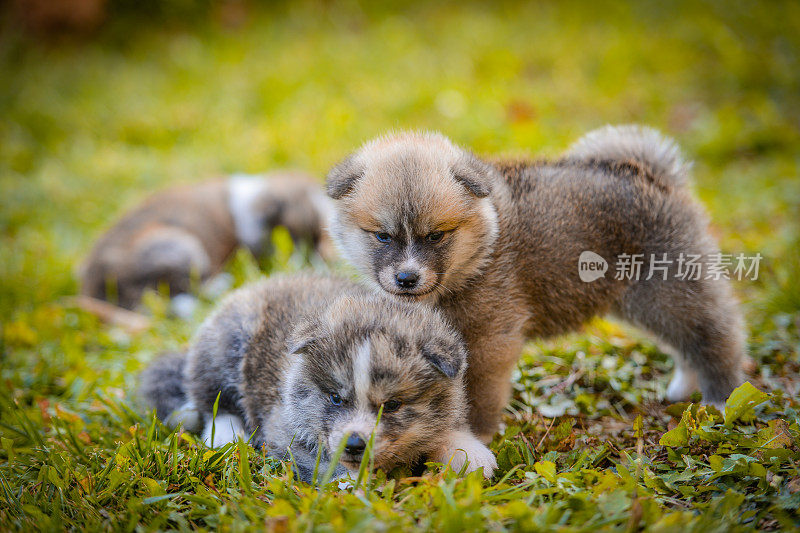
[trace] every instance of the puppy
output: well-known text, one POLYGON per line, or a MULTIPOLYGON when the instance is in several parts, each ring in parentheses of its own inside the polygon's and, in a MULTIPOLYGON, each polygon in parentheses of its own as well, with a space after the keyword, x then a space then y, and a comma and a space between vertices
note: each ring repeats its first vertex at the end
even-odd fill
POLYGON ((688 168, 674 143, 648 127, 605 127, 583 137, 560 159, 550 162, 491 162, 479 159, 438 133, 400 133, 370 141, 328 173, 327 191, 337 204, 330 231, 341 252, 378 288, 400 299, 422 301, 438 307, 466 338, 469 356, 467 379, 471 427, 487 443, 497 428, 510 392, 510 376, 526 339, 548 337, 571 331, 595 315, 613 313, 652 333, 673 351, 677 369, 666 394, 671 401, 684 398, 699 387, 706 401, 721 404, 743 378, 743 322, 726 279, 707 279, 707 268, 699 279, 679 279, 680 255, 699 254, 710 271, 718 248, 708 230, 707 216, 688 191, 688 168), (589 283, 579 278, 579 257, 587 250, 613 266, 625 254, 673 261, 668 270, 649 277, 645 266, 639 279, 611 272, 589 283))
POLYGON ((305 242, 315 247, 323 257, 332 258, 331 249, 324 231, 330 211, 329 200, 311 177, 301 173, 282 171, 260 176, 235 175, 227 179, 173 188, 154 195, 125 215, 98 240, 80 271, 82 295, 112 301, 129 310, 138 304, 145 289, 165 284, 173 295, 188 292, 193 282, 206 280, 221 269, 225 261, 238 246, 246 246, 258 257, 267 252, 267 241, 274 226, 285 226, 296 243, 305 242))
POLYGON ((273 277, 238 290, 227 297, 200 328, 187 355, 169 354, 155 361, 142 375, 142 396, 162 420, 170 424, 183 423, 186 429, 201 432, 205 441, 214 446, 253 435, 253 442, 275 457, 284 458, 290 448, 301 478, 310 481, 320 445, 324 472, 331 456, 344 439, 345 448, 339 465, 356 472, 374 430, 374 465, 385 470, 423 458, 450 464, 456 472, 468 461, 467 471, 482 468, 488 478, 496 465, 493 454, 468 431, 463 379, 466 367, 466 353, 460 336, 432 309, 410 303, 393 301, 344 279, 306 275, 273 277), (212 411, 218 395, 219 399, 212 443, 212 411))

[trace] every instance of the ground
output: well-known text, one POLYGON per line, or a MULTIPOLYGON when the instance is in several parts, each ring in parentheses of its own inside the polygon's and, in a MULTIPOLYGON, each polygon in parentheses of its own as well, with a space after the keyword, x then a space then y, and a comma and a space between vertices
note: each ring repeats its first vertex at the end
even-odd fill
MULTIPOLYGON (((421 4, 296 3, 259 6, 229 1, 199 8, 175 0, 156 13, 116 0, 106 27, 76 36, 25 35, 5 17, 0 40, 0 308, 2 360, 0 398, 0 529, 145 530, 206 528, 292 530, 601 530, 725 531, 800 527, 799 369, 800 329, 800 6, 795 2, 580 3, 576 2, 421 4), (519 366, 505 430, 492 442, 500 467, 492 480, 459 477, 433 464, 418 478, 402 472, 370 474, 350 488, 308 486, 293 480, 288 469, 242 443, 213 451, 158 424, 134 402, 137 371, 158 352, 185 345, 212 302, 187 323, 167 316, 165 299, 153 294, 147 302, 153 325, 138 334, 103 325, 73 306, 76 265, 115 215, 157 187, 236 171, 255 172, 286 166, 308 169, 320 175, 361 142, 389 128, 437 129, 482 154, 556 155, 581 134, 604 123, 645 122, 675 137, 693 162, 693 191, 707 208, 724 253, 763 254, 758 280, 732 281, 749 323, 750 383, 737 390, 723 413, 694 404, 669 405, 662 401, 672 362, 639 332, 599 318, 568 338, 528 344, 519 366)), ((229 267, 238 285, 259 275, 252 259, 241 253, 229 267)), ((279 254, 265 270, 293 270, 299 265, 278 234, 279 254)))

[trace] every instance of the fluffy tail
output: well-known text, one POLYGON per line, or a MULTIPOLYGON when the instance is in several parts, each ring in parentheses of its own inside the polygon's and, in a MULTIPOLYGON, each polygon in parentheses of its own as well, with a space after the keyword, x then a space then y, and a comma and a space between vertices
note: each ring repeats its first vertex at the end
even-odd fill
POLYGON ((187 430, 196 432, 201 429, 201 419, 199 413, 188 398, 186 393, 184 377, 184 370, 186 363, 186 354, 181 352, 168 352, 160 356, 145 369, 140 376, 140 388, 139 392, 144 404, 151 409, 155 408, 157 417, 166 425, 173 427, 181 425, 187 430))
POLYGON ((626 161, 633 160, 649 169, 654 179, 663 186, 670 188, 681 187, 687 184, 690 166, 684 159, 675 141, 652 128, 636 125, 626 125, 614 126, 608 125, 587 133, 569 148, 567 156, 583 159, 607 161, 626 161))

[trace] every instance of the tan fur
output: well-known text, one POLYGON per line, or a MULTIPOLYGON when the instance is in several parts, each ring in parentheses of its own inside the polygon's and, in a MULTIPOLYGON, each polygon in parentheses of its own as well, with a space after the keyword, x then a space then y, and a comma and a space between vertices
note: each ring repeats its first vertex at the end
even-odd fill
POLYGON ((264 191, 256 191, 246 208, 250 231, 243 232, 237 225, 237 213, 231 212, 232 178, 176 187, 155 194, 127 213, 98 240, 81 269, 81 294, 99 299, 112 301, 125 308, 135 308, 145 289, 165 284, 172 295, 190 291, 193 283, 203 281, 221 270, 225 262, 238 246, 246 246, 257 255, 265 253, 264 242, 274 226, 285 226, 296 243, 308 242, 327 260, 333 257, 332 246, 325 230, 327 214, 323 203, 327 201, 313 178, 303 173, 278 171, 259 177, 247 177, 254 182, 268 185, 264 191), (248 243, 241 240, 245 232, 249 235, 248 243))
POLYGON ((81 293, 102 300, 116 297, 118 305, 131 309, 138 303, 144 288, 156 286, 160 280, 168 283, 176 293, 190 290, 192 269, 198 281, 217 272, 236 246, 233 221, 227 206, 227 182, 222 179, 201 184, 176 187, 153 195, 124 216, 97 241, 81 270, 81 293), (177 247, 182 254, 175 259, 176 267, 160 268, 148 253, 152 243, 157 254, 159 246, 173 253, 177 247))
POLYGON ((402 133, 369 142, 330 172, 327 191, 338 203, 331 231, 343 255, 356 265, 376 287, 391 294, 436 305, 464 335, 469 351, 468 387, 471 425, 485 442, 492 437, 510 393, 510 376, 526 339, 553 336, 575 329, 593 316, 614 313, 653 333, 663 342, 676 348, 676 364, 687 372, 678 373, 670 389, 670 396, 686 394, 695 378, 707 401, 720 403, 742 379, 743 339, 741 318, 727 282, 707 280, 614 280, 613 264, 621 253, 668 254, 675 260, 679 253, 699 253, 707 257, 718 249, 708 233, 706 216, 685 187, 687 167, 673 143, 652 130, 634 127, 616 127, 590 133, 565 158, 552 162, 482 161, 437 133, 402 133), (599 254, 613 266, 606 277, 587 284, 578 278, 578 258, 585 249, 599 254), (396 276, 412 267, 420 279, 412 289, 394 283, 396 276), (456 226, 437 243, 430 241, 431 232, 456 226), (391 234, 390 243, 377 242, 374 232, 391 234))

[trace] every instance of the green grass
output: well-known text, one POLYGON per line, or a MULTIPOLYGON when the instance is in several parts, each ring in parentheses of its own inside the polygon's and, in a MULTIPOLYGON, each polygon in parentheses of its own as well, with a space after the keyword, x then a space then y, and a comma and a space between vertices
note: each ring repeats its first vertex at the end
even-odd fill
MULTIPOLYGON (((607 530, 720 531, 800 527, 800 405, 797 400, 800 362, 800 8, 796 2, 567 3, 411 4, 306 3, 250 8, 248 20, 238 28, 222 24, 217 10, 181 19, 118 18, 93 38, 50 41, 20 35, 7 25, 0 39, 0 344, 2 351, 0 405, 0 529, 142 530, 203 528, 293 530, 607 530), (764 254, 759 280, 734 282, 748 319, 754 368, 750 381, 769 396, 741 390, 739 413, 722 414, 684 405, 667 407, 660 403, 672 364, 636 332, 599 320, 567 338, 529 345, 520 364, 505 431, 492 444, 501 465, 494 479, 458 478, 433 466, 420 479, 373 473, 362 490, 311 487, 293 480, 286 467, 241 444, 210 451, 186 435, 172 434, 136 407, 132 397, 140 367, 161 350, 184 346, 211 303, 189 324, 166 317, 164 299, 150 297, 153 327, 135 336, 104 325, 69 305, 67 298, 77 291, 73 268, 117 213, 160 186, 234 172, 293 166, 323 173, 361 141, 392 128, 436 128, 480 153, 555 155, 584 132, 601 124, 633 121, 650 124, 675 136, 695 163, 695 192, 707 206, 724 251, 764 254)), ((239 283, 256 275, 253 263, 241 255, 231 267, 239 283)), ((295 268, 284 256, 272 262, 269 271, 295 268)))

